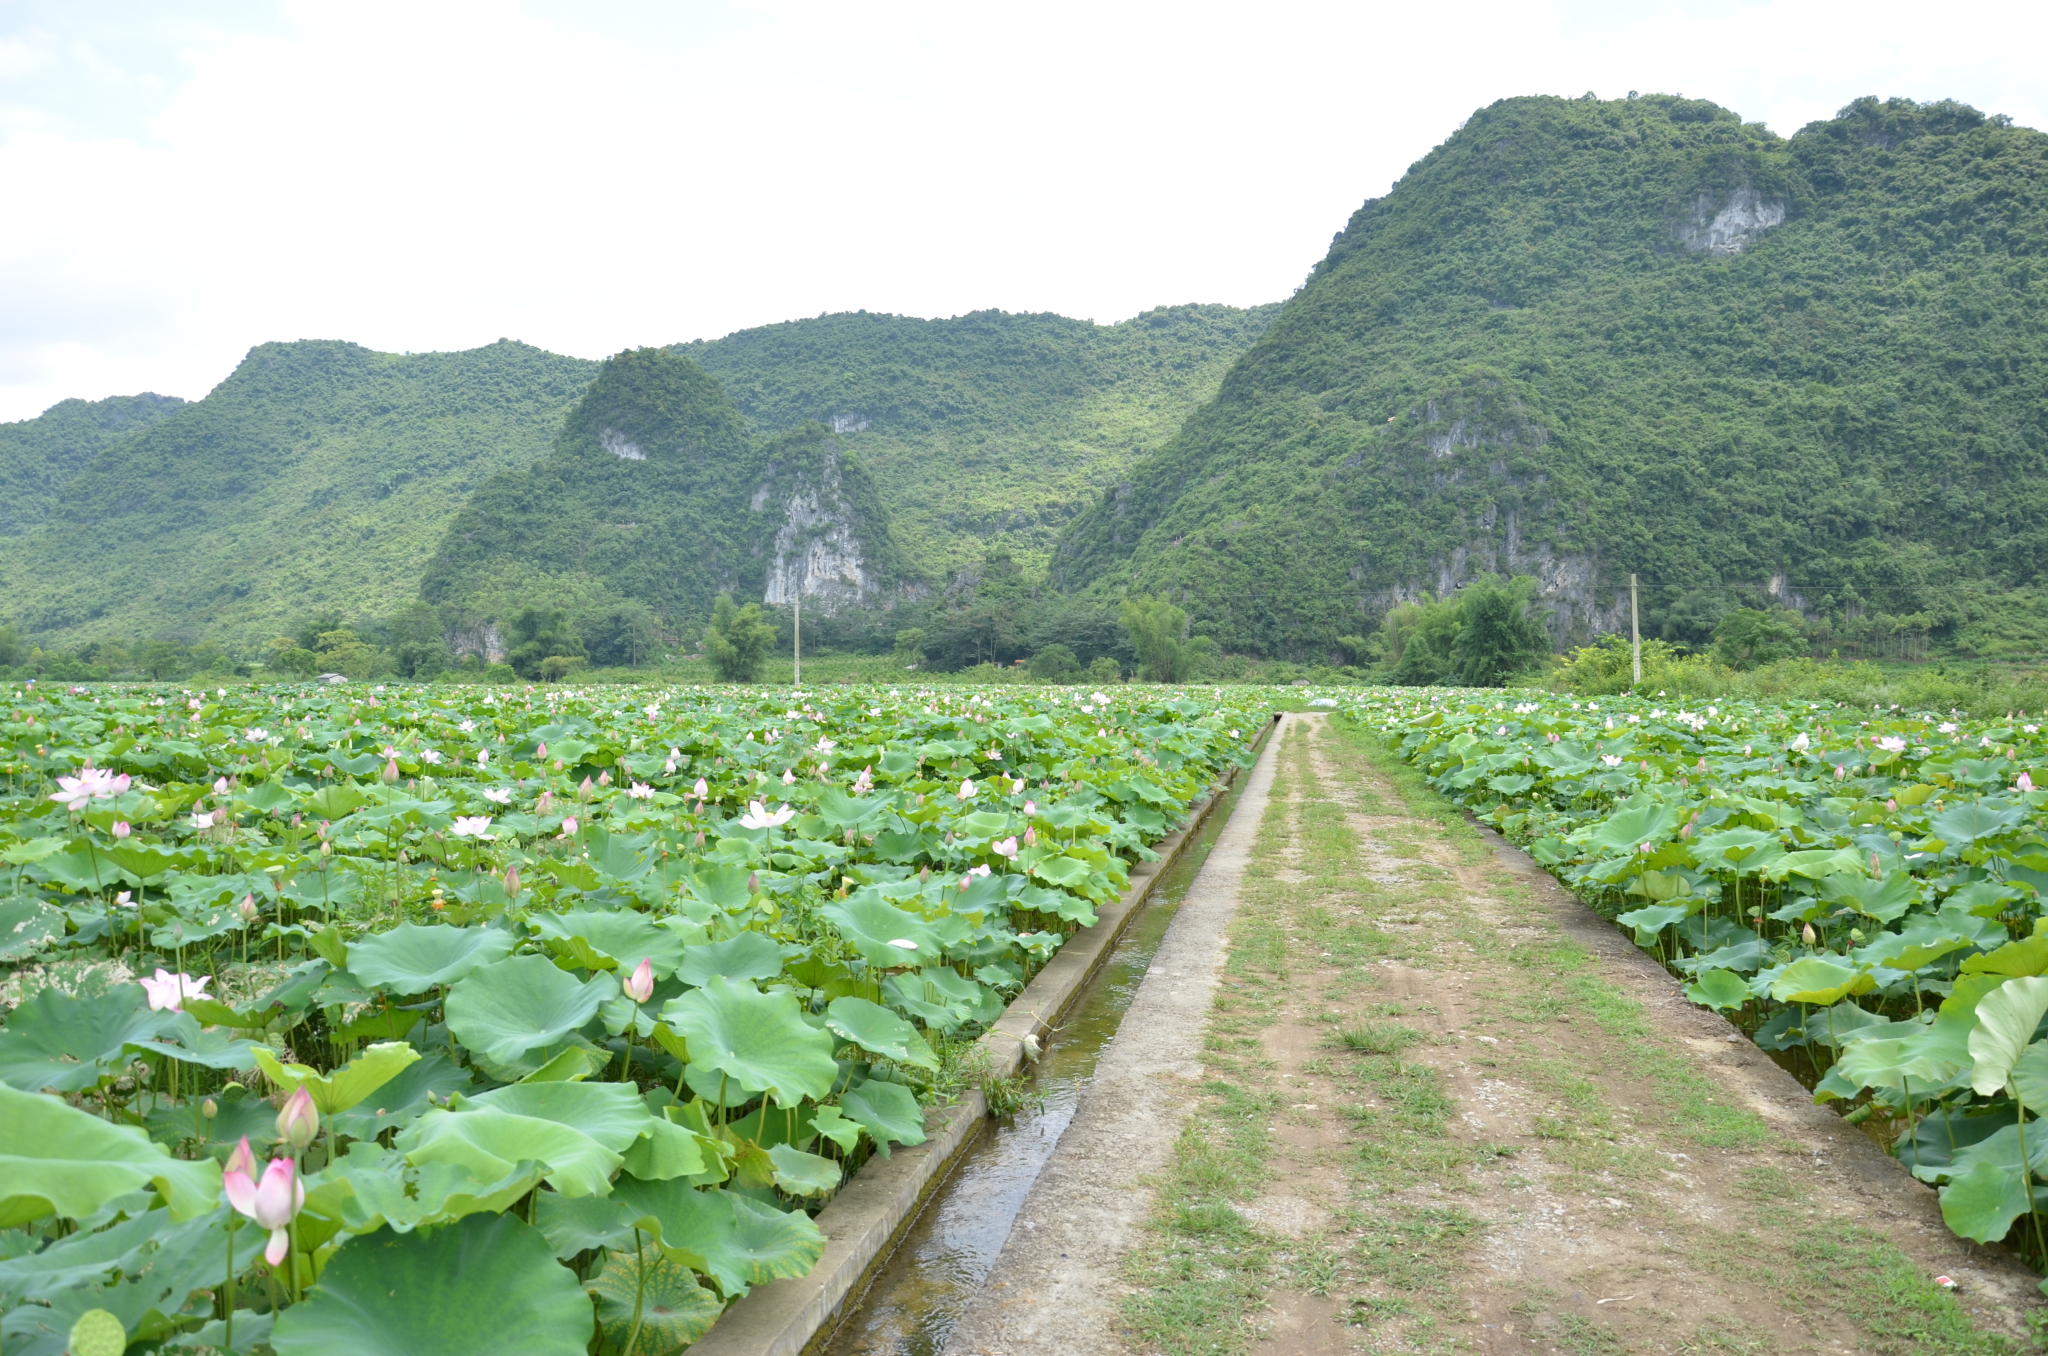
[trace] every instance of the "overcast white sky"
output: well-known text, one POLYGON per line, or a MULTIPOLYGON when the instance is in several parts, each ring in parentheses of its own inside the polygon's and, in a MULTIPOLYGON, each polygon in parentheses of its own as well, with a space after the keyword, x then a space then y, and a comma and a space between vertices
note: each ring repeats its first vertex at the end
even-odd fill
POLYGON ((1863 93, 1957 99, 2042 127, 2048 5, 1994 1, 1938 11, 1918 2, 1475 0, 1465 3, 1174 3, 758 0, 0 0, 0 419, 28 418, 60 398, 147 391, 202 397, 255 342, 337 337, 392 351, 473 347, 506 336, 585 357, 845 308, 939 316, 992 307, 1114 321, 1161 303, 1256 303, 1288 296, 1359 201, 1377 195, 1475 108, 1513 94, 1660 91, 1712 98, 1786 135, 1863 93))

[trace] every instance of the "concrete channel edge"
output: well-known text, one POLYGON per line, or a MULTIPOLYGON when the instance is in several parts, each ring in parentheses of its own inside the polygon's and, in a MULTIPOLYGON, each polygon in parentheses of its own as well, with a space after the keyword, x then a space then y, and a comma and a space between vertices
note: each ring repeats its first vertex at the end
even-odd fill
MULTIPOLYGON (((822 1258, 808 1275, 757 1287, 731 1307, 705 1336, 689 1347, 691 1356, 800 1356, 835 1321, 894 1251, 894 1244, 985 1125, 987 1108, 983 1092, 972 1088, 948 1106, 927 1109, 925 1143, 871 1158, 815 1219, 828 1242, 822 1258)), ((1158 859, 1133 866, 1128 887, 1117 900, 1099 909, 1097 923, 1077 931, 978 1041, 987 1051, 992 1076, 1011 1077, 1023 1063, 1026 1038, 1043 1040, 1106 960, 1154 883, 1175 863, 1238 778, 1235 767, 1218 780, 1181 828, 1153 847, 1158 859)), ((1276 713, 1249 744, 1256 757, 1280 720, 1276 713)))

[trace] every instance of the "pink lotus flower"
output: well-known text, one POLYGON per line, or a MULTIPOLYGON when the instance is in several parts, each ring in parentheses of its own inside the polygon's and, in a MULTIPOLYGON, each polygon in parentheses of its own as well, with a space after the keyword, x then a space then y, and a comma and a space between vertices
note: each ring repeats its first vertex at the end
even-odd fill
POLYGON ((793 769, 786 769, 781 779, 783 785, 793 785, 797 779, 794 774, 793 769))
POLYGON ((1027 817, 1035 817, 1038 811, 1034 800, 1027 800, 1023 807, 1023 814, 1027 817))
POLYGON ((1036 846, 1037 840, 1035 832, 1035 827, 1028 827, 1023 838, 1024 847, 1031 847, 1036 846))
POLYGON ((580 828, 576 816, 567 816, 562 823, 562 837, 574 836, 580 828))
POLYGON ((547 748, 544 741, 537 744, 535 755, 536 759, 544 761, 547 757, 547 748))
POLYGON ((194 977, 181 972, 174 974, 158 967, 153 977, 140 978, 138 982, 145 988, 151 1010, 182 1011, 182 1002, 188 998, 207 998, 206 987, 211 981, 210 977, 194 977))
POLYGON ((2030 792, 2036 789, 2028 772, 2023 770, 2019 775, 2016 782, 2016 789, 2022 792, 2030 792))
POLYGON ((275 1121, 278 1140, 290 1143, 295 1150, 304 1150, 318 1134, 319 1120, 317 1110, 307 1089, 302 1085, 287 1098, 275 1121))
POLYGON ((852 794, 856 796, 863 796, 871 792, 873 787, 872 776, 872 770, 871 765, 864 768, 858 776, 852 786, 852 794))
POLYGON ((548 812, 552 804, 552 791, 544 791, 537 801, 535 808, 536 815, 544 815, 548 812))
POLYGON ((88 766, 82 768, 76 777, 61 776, 57 779, 61 790, 47 797, 52 801, 64 804, 67 809, 74 811, 83 809, 90 800, 110 798, 124 793, 130 785, 130 777, 126 774, 117 774, 88 766))
POLYGON ((705 778, 701 777, 694 783, 693 794, 700 801, 708 800, 709 788, 705 778))
POLYGON ((488 840, 495 836, 488 832, 491 821, 490 816, 457 816, 450 831, 458 838, 472 837, 488 840))
POLYGON ((130 824, 125 821, 116 821, 111 827, 110 831, 113 838, 120 840, 129 837, 132 831, 130 824))
POLYGON ((304 1204, 305 1192, 302 1184, 297 1180, 292 1160, 285 1158, 271 1160, 264 1169, 260 1183, 253 1179, 253 1160, 245 1137, 236 1153, 246 1157, 250 1168, 223 1172, 223 1188, 231 1206, 238 1212, 272 1232, 264 1257, 272 1267, 283 1264, 290 1247, 288 1226, 304 1204))
POLYGON ((654 980, 650 958, 643 958, 629 977, 621 983, 626 995, 638 1003, 644 1004, 652 997, 654 986, 654 980))
POLYGON ((382 780, 388 785, 395 784, 400 780, 401 772, 395 758, 391 758, 382 772, 382 780))
POLYGON ((991 851, 1014 861, 1019 851, 1018 839, 1014 835, 991 844, 991 851))
POLYGON ((217 796, 226 796, 232 793, 233 788, 232 784, 226 776, 220 776, 213 785, 213 789, 217 796))
POLYGON ((203 830, 211 828, 215 822, 215 812, 200 811, 195 809, 191 814, 190 818, 191 826, 196 830, 203 830))
POLYGON ((257 1172, 256 1161, 247 1137, 243 1137, 224 1164, 223 1175, 237 1173, 253 1180, 257 1172))

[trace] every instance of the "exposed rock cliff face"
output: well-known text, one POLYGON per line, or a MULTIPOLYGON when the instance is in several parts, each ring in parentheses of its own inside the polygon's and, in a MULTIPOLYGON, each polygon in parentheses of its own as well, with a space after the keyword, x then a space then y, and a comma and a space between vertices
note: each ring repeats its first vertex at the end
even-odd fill
POLYGON ((770 466, 771 476, 756 489, 750 507, 770 520, 779 509, 781 522, 773 527, 762 595, 766 603, 787 605, 800 596, 826 613, 884 602, 889 583, 871 543, 887 531, 873 518, 874 508, 855 503, 858 493, 850 493, 840 447, 831 436, 813 437, 789 449, 770 466))
POLYGON ((1788 207, 1783 200, 1765 200, 1754 187, 1745 182, 1726 194, 1702 191, 1676 229, 1677 238, 1689 250, 1717 255, 1738 254, 1772 228, 1785 222, 1788 207))

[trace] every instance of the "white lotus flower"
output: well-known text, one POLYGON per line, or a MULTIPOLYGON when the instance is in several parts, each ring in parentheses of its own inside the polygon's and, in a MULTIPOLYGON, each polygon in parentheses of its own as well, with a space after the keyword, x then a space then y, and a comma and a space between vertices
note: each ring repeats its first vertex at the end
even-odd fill
POLYGON ((491 816, 457 816, 450 830, 454 836, 460 838, 472 837, 488 840, 495 836, 488 832, 491 821, 491 816))
POLYGON ((786 803, 772 813, 766 810, 763 802, 757 800, 749 803, 748 809, 739 820, 742 827, 752 830, 771 828, 784 824, 795 817, 796 811, 786 803))

